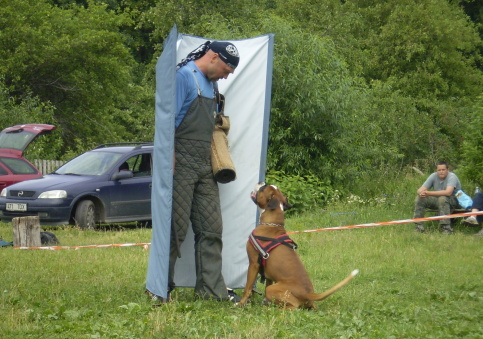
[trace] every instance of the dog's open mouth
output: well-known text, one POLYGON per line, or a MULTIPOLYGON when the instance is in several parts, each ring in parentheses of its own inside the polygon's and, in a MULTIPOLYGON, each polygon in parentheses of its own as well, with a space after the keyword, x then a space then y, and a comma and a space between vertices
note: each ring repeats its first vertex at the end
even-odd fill
POLYGON ((256 195, 257 195, 255 191, 252 191, 250 196, 253 202, 256 203, 256 195))
POLYGON ((257 203, 257 195, 259 191, 263 191, 263 188, 267 185, 263 182, 259 182, 255 187, 253 191, 252 191, 250 196, 252 200, 256 205, 257 203))

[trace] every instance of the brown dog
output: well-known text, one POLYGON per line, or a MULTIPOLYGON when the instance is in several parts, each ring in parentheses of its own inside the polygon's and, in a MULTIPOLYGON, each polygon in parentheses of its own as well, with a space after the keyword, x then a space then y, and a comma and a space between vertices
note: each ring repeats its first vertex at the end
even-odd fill
POLYGON ((247 252, 249 260, 249 265, 245 290, 241 300, 237 305, 244 306, 250 296, 258 274, 266 278, 265 301, 272 302, 287 309, 305 308, 310 309, 315 309, 314 301, 323 300, 351 281, 359 270, 354 270, 348 277, 324 293, 315 294, 309 276, 295 250, 296 244, 288 238, 284 225, 284 211, 291 208, 285 195, 275 186, 262 183, 257 185, 251 196, 254 201, 262 211, 260 218, 260 222, 251 235, 247 245, 247 252))

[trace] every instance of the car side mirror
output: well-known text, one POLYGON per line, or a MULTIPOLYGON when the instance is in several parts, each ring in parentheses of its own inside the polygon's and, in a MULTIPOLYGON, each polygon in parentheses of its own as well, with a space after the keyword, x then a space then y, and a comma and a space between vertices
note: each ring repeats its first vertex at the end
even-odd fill
POLYGON ((134 176, 132 171, 128 170, 121 170, 121 171, 114 173, 111 179, 114 180, 119 180, 131 178, 134 176))

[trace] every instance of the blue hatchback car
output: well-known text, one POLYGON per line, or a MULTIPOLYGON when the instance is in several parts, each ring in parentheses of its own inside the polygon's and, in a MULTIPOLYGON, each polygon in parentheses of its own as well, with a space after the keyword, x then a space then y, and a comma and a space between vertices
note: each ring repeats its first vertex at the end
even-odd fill
POLYGON ((14 217, 39 216, 41 225, 50 225, 73 224, 77 225, 82 229, 94 228, 97 223, 114 223, 140 221, 151 221, 152 158, 153 148, 153 143, 107 144, 99 146, 71 160, 53 172, 38 179, 24 181, 10 186, 2 190, 0 197, 0 220, 10 222, 14 217))

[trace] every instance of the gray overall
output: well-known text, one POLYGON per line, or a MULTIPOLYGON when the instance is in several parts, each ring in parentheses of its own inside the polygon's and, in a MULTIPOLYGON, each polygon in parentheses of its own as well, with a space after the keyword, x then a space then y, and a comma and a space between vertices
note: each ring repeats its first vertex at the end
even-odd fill
POLYGON ((195 239, 195 253, 196 279, 195 292, 200 298, 221 300, 229 298, 222 274, 222 222, 218 187, 212 172, 211 161, 211 143, 215 122, 214 114, 216 109, 216 104, 215 100, 198 95, 191 105, 182 122, 175 131, 175 165, 172 214, 173 230, 171 240, 169 271, 169 289, 174 289, 174 267, 178 253, 178 246, 184 241, 191 221, 195 239))

